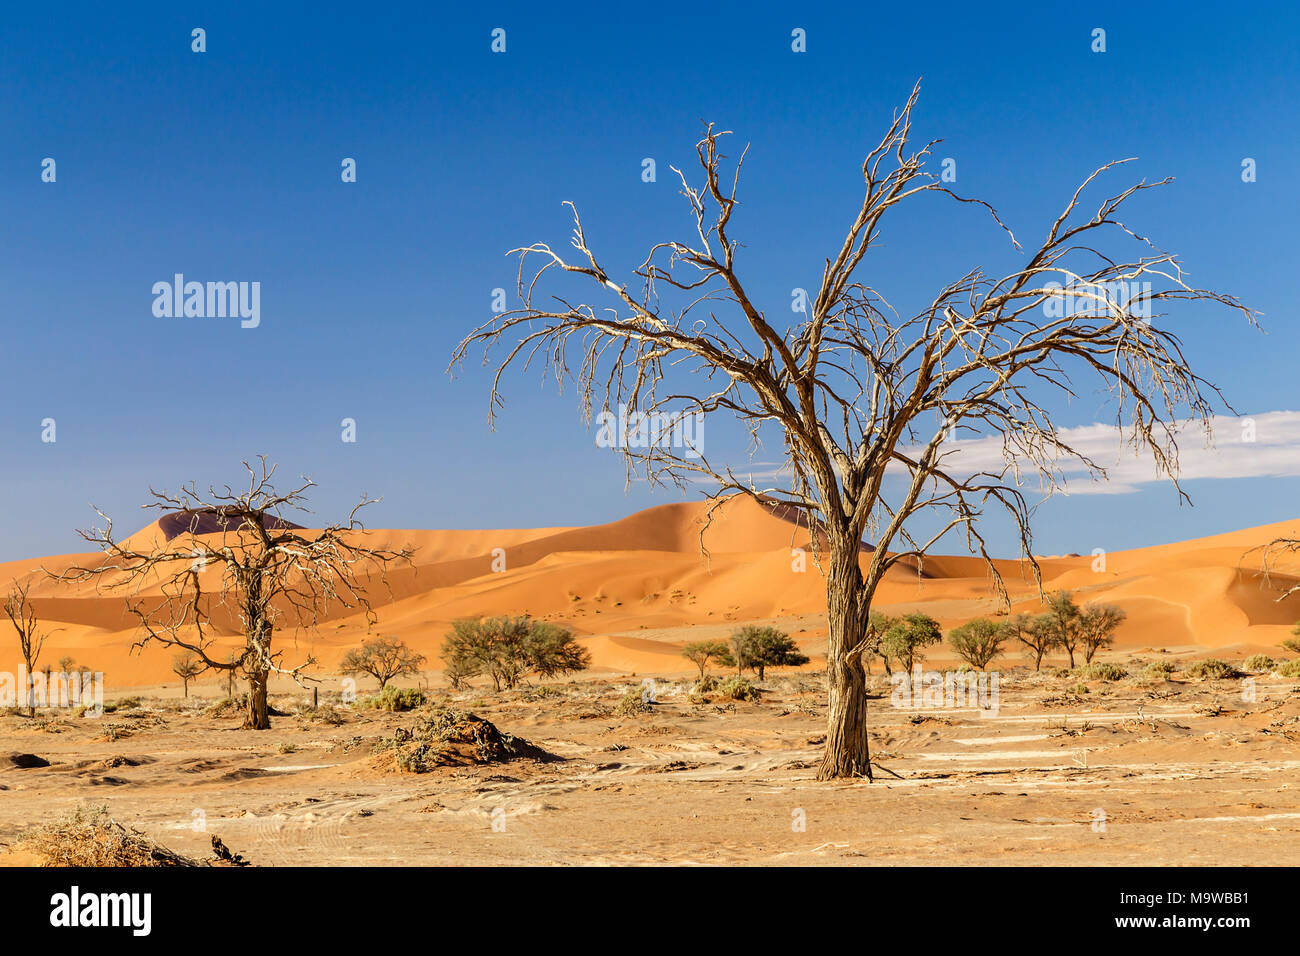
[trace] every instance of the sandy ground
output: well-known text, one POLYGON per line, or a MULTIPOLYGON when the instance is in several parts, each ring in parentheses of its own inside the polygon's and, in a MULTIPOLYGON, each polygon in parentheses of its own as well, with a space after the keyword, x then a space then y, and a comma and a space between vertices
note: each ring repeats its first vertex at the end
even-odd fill
POLYGON ((340 725, 291 714, 308 702, 300 693, 272 696, 283 715, 265 732, 240 731, 238 717, 204 715, 219 690, 206 683, 186 702, 170 691, 144 690, 140 702, 91 719, 64 712, 0 716, 0 739, 13 751, 38 754, 51 766, 20 770, 0 753, 0 864, 25 865, 38 862, 22 845, 22 833, 82 806, 105 806, 114 818, 183 853, 205 858, 212 833, 256 865, 473 864, 929 864, 1294 865, 1300 862, 1300 695, 1296 682, 1260 674, 1254 702, 1243 702, 1241 681, 1091 681, 1080 695, 1077 679, 1003 670, 997 712, 955 708, 924 711, 891 706, 888 685, 878 676, 872 714, 877 781, 819 783, 813 778, 824 729, 824 695, 818 674, 769 674, 759 702, 689 701, 690 679, 682 674, 654 674, 657 701, 648 713, 619 717, 616 703, 646 675, 549 683, 500 693, 431 691, 432 698, 474 713, 562 758, 406 773, 387 770, 374 745, 419 715, 383 713, 330 702, 340 725))

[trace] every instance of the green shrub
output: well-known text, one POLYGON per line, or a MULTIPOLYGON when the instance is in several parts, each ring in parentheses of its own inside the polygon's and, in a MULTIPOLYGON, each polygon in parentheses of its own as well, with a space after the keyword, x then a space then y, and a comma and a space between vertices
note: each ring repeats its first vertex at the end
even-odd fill
POLYGON ((296 715, 299 719, 314 722, 318 722, 333 726, 337 726, 345 723, 346 719, 343 714, 336 710, 331 705, 316 707, 307 706, 297 711, 296 715))
POLYGON ((718 685, 717 691, 726 699, 741 701, 755 701, 759 699, 759 691, 745 678, 732 675, 718 685))
POLYGON ((242 695, 236 698, 226 697, 216 701, 204 710, 204 716, 217 717, 224 717, 236 715, 242 712, 246 705, 246 698, 242 695))
POLYGON ((1265 654, 1256 654, 1247 658, 1243 663, 1243 667, 1246 671, 1253 672, 1267 672, 1273 670, 1275 662, 1271 657, 1265 654))
POLYGON ((363 704, 364 707, 391 712, 399 712, 408 711, 420 706, 425 702, 425 696, 421 690, 414 688, 397 688, 389 685, 379 694, 366 699, 363 704))
POLYGON ((1293 678, 1300 677, 1300 659, 1280 663, 1276 670, 1282 677, 1293 678))
POLYGON ((1225 679, 1239 676, 1239 671, 1230 664, 1219 659, 1210 658, 1194 662, 1183 669, 1183 673, 1190 678, 1203 680, 1210 679, 1225 679))
POLYGON ((716 691, 719 686, 720 682, 717 678, 710 675, 705 677, 697 682, 692 689, 692 693, 701 695, 716 691))
POLYGON ((627 691, 616 706, 616 713, 620 716, 633 716, 650 712, 652 707, 643 697, 643 692, 640 688, 627 691))
POLYGON ((1171 661, 1154 661, 1147 664, 1143 672, 1146 676, 1166 678, 1177 669, 1171 661))
POLYGON ((1079 696, 1085 695, 1090 693, 1090 690, 1086 684, 1082 683, 1078 683, 1067 688, 1067 692, 1079 696))
POLYGON ((1075 672, 1080 679, 1087 680, 1116 681, 1123 679, 1129 675, 1124 667, 1113 663, 1103 662, 1091 662, 1077 668, 1075 672))

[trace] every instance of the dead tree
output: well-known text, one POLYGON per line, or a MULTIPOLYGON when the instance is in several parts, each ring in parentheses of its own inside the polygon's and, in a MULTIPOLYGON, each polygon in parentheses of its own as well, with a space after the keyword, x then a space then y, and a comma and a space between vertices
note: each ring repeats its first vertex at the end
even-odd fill
MULTIPOLYGON (((3 602, 3 610, 17 633, 20 652, 26 668, 22 688, 29 716, 35 717, 35 703, 31 678, 36 674, 38 662, 46 636, 38 631, 38 618, 29 597, 30 582, 15 579, 11 584, 9 592, 3 602)), ((49 684, 47 675, 47 690, 49 684)))
POLYGON ((206 668, 202 661, 191 651, 187 650, 173 657, 172 670, 183 682, 183 697, 188 698, 188 683, 202 673, 206 668))
MULTIPOLYGON (((1300 593, 1300 561, 1296 560, 1300 552, 1300 537, 1277 537, 1261 546, 1249 549, 1242 559, 1258 554, 1261 584, 1279 592, 1276 602, 1280 603, 1300 593)), ((1283 640, 1283 647, 1292 650, 1300 650, 1300 640, 1294 639, 1283 640)), ((1300 624, 1297 624, 1292 633, 1300 637, 1300 624)))
POLYGON ((128 610, 137 619, 141 635, 133 647, 139 650, 153 642, 193 653, 207 669, 237 672, 247 679, 249 690, 244 726, 252 730, 270 728, 267 693, 270 674, 288 675, 298 681, 315 660, 310 657, 291 667, 283 665, 283 651, 273 648, 273 635, 286 622, 295 635, 312 631, 332 606, 363 609, 369 624, 376 618, 359 571, 374 570, 386 588, 388 566, 395 561, 409 561, 412 551, 367 547, 357 513, 380 499, 361 498, 344 523, 307 531, 284 518, 285 511, 308 512, 305 495, 316 484, 305 476, 293 491, 278 492, 272 483, 275 470, 263 456, 256 467, 244 462, 250 481, 246 490, 210 488, 201 494, 192 482, 174 495, 149 489, 155 500, 142 507, 160 510, 163 520, 180 521, 183 532, 141 551, 114 537, 112 520, 96 509, 107 526, 79 533, 102 550, 104 559, 92 568, 73 567, 59 576, 66 581, 94 580, 102 590, 129 593, 128 610), (245 645, 233 655, 217 658, 214 643, 218 630, 212 615, 221 610, 237 623, 245 645))
POLYGON ((708 483, 713 510, 729 493, 746 493, 824 531, 817 558, 826 578, 829 622, 827 740, 819 778, 870 775, 863 660, 872 598, 885 573, 898 564, 912 569, 938 540, 955 529, 986 562, 996 591, 1006 601, 1007 590, 978 524, 987 509, 1008 514, 1036 581, 1024 478, 1038 479, 1047 494, 1063 483, 1063 463, 1078 463, 1091 477, 1104 478, 1105 470, 1074 447, 1054 423, 1051 402, 1075 394, 1072 376, 1085 375, 1110 396, 1115 423, 1135 451, 1148 454, 1177 487, 1177 430, 1188 418, 1208 436, 1218 389, 1188 368, 1178 339, 1154 309, 1176 300, 1206 300, 1239 311, 1253 324, 1256 315, 1235 298, 1189 285, 1177 258, 1123 225, 1117 213, 1130 196, 1170 181, 1138 182, 1103 200, 1091 216, 1080 211, 1083 192, 1124 160, 1098 168, 1075 192, 1038 247, 1027 256, 987 202, 958 197, 924 166, 934 144, 911 148, 911 125, 919 84, 861 168, 866 192, 841 245, 826 261, 816 296, 788 323, 767 314, 742 281, 732 226, 743 154, 728 173, 720 150, 725 133, 708 124, 696 151, 704 182, 694 186, 675 168, 695 222, 692 237, 655 244, 630 282, 612 278, 592 249, 573 203, 573 253, 567 257, 541 242, 518 250, 520 309, 496 317, 463 340, 452 355, 453 370, 473 350, 499 347, 488 421, 498 413, 506 368, 539 364, 561 384, 574 380, 584 416, 621 410, 646 428, 648 440, 621 443, 628 470, 654 483, 708 483), (983 209, 1023 255, 1020 266, 1004 276, 972 268, 907 318, 858 275, 890 209, 922 194, 941 194, 983 209), (766 487, 674 439, 684 415, 732 414, 747 427, 754 448, 770 435, 783 441, 785 465, 766 487), (982 432, 1002 437, 1003 466, 963 473, 953 439, 982 432), (940 515, 935 535, 914 534, 910 519, 922 512, 940 515), (1106 240, 1137 246, 1131 254, 1100 248, 1106 240), (862 560, 860 544, 868 534, 875 548, 862 560))

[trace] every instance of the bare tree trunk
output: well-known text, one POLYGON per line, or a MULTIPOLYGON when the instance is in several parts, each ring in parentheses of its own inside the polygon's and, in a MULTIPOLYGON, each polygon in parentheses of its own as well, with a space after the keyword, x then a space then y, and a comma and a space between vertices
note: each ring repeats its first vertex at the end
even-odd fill
POLYGON ((867 716, 867 695, 861 645, 865 637, 868 612, 859 602, 865 586, 858 562, 858 544, 832 541, 830 548, 830 575, 827 582, 827 591, 830 632, 828 648, 827 677, 829 703, 825 749, 817 775, 820 780, 860 776, 871 778, 867 716))
POLYGON ((270 724, 267 698, 268 672, 264 670, 248 672, 249 692, 244 729, 261 730, 270 729, 270 724))
MULTIPOLYGON (((261 730, 270 729, 269 711, 267 700, 273 630, 272 624, 262 616, 261 604, 250 602, 246 637, 251 654, 251 664, 245 666, 249 687, 249 691, 244 729, 261 730)), ((254 579, 248 586, 248 594, 254 598, 260 597, 260 580, 254 579)))
POLYGON ((35 703, 34 682, 35 671, 33 671, 33 662, 28 661, 27 664, 26 675, 25 679, 26 683, 25 689, 26 702, 28 706, 28 716, 34 719, 36 711, 35 703))

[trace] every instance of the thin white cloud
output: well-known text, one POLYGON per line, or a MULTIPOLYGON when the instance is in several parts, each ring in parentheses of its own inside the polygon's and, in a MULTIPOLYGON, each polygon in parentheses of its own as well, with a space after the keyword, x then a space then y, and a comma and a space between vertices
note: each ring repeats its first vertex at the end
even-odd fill
MULTIPOLYGON (((1300 477, 1300 411, 1273 411, 1237 417, 1216 415, 1213 421, 1214 443, 1207 446, 1202 429, 1191 423, 1178 431, 1179 480, 1300 477)), ((1080 463, 1070 458, 1056 463, 1064 479, 1063 493, 1073 495, 1132 494, 1146 485, 1166 480, 1150 456, 1136 456, 1115 425, 1098 423, 1059 430, 1062 440, 1107 470, 1107 480, 1095 480, 1080 463)), ((1001 435, 953 441, 944 448, 954 452, 944 463, 952 473, 971 474, 982 471, 1000 472, 1004 463, 1001 435)), ((758 487, 790 478, 789 464, 754 462, 747 468, 735 468, 738 476, 750 478, 758 487)), ((1037 473, 1029 470, 1022 479, 1027 485, 1037 483, 1037 473)))
MULTIPOLYGON (((1207 445, 1202 429, 1192 422, 1177 432, 1179 480, 1300 477, 1300 412, 1275 411, 1238 417, 1215 416, 1213 422, 1214 443, 1207 445)), ((1107 470, 1107 480, 1095 480, 1080 463, 1072 459, 1057 462, 1065 481, 1065 494, 1132 494, 1145 485, 1166 480, 1157 470, 1151 455, 1137 456, 1116 426, 1099 423, 1060 430, 1062 440, 1107 470)), ((950 443, 957 452, 945 461, 952 470, 966 473, 1001 469, 1003 461, 1003 437, 991 436, 950 443)))

